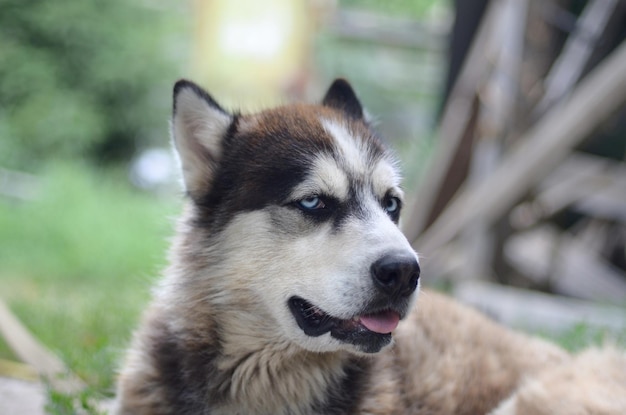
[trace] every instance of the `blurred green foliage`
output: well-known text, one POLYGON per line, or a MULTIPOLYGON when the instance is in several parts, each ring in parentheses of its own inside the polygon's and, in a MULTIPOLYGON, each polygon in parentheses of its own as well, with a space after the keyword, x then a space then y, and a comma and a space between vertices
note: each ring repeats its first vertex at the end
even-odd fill
MULTIPOLYGON (((163 265, 168 238, 172 232, 173 223, 167 217, 173 217, 179 209, 178 198, 172 197, 166 201, 154 194, 139 192, 126 181, 123 169, 95 169, 79 163, 57 163, 46 168, 39 196, 34 201, 26 203, 0 203, 0 276, 1 296, 36 337, 60 356, 66 364, 89 384, 102 391, 111 391, 116 367, 141 310, 148 300, 148 289, 163 265)), ((14 358, 6 346, 0 340, 0 358, 14 358)))
POLYGON ((161 93, 170 89, 161 85, 175 78, 175 66, 165 58, 165 44, 176 23, 167 10, 149 7, 147 2, 120 0, 1 0, 0 5, 0 166, 35 171, 45 158, 70 158, 86 156, 97 161, 119 160, 132 156, 135 149, 150 140, 151 135, 163 136, 169 111, 169 96, 161 93))
POLYGON ((435 3, 445 3, 445 0, 397 0, 391 1, 369 0, 340 0, 339 4, 343 7, 351 7, 369 10, 383 14, 395 16, 401 16, 409 18, 423 18, 428 11, 432 8, 435 3))
POLYGON ((46 413, 52 415, 108 415, 104 410, 99 409, 96 402, 103 397, 97 391, 90 388, 77 393, 67 394, 50 389, 48 395, 48 400, 45 407, 46 413))
POLYGON ((595 326, 581 322, 564 330, 557 333, 538 332, 537 335, 556 342, 571 352, 578 352, 588 347, 595 346, 612 345, 620 347, 626 347, 626 330, 617 331, 613 329, 595 326))

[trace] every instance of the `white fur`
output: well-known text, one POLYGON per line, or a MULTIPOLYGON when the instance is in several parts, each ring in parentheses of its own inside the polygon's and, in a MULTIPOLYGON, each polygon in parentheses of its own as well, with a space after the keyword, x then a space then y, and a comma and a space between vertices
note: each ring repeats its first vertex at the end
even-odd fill
POLYGON ((386 158, 380 161, 373 167, 371 177, 374 193, 380 195, 384 195, 388 189, 394 189, 394 195, 403 198, 403 193, 400 189, 401 177, 397 170, 386 158))
POLYGON ((335 141, 337 149, 342 157, 344 164, 352 171, 359 174, 364 174, 367 170, 367 150, 365 143, 361 140, 352 136, 344 125, 332 120, 322 119, 321 122, 327 132, 335 141))
POLYGON ((191 194, 205 187, 208 180, 213 177, 214 160, 218 160, 221 155, 221 140, 232 121, 231 117, 218 109, 209 105, 203 98, 199 96, 190 88, 184 88, 176 95, 176 109, 171 126, 174 145, 181 167, 185 189, 191 194))
POLYGON ((347 200, 349 193, 349 182, 346 173, 339 167, 334 159, 328 155, 320 155, 314 162, 311 175, 294 189, 293 194, 293 199, 298 199, 308 197, 314 195, 322 195, 333 196, 340 200, 347 200))

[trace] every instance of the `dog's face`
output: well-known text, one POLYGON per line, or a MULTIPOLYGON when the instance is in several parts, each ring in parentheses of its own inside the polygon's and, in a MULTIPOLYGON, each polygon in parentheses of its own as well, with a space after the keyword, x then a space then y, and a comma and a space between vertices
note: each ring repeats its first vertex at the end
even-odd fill
POLYGON ((347 82, 339 79, 331 86, 321 105, 291 105, 251 115, 233 115, 224 110, 205 92, 191 82, 181 81, 175 85, 172 129, 175 146, 181 162, 185 187, 193 205, 192 226, 206 236, 198 249, 197 262, 207 257, 205 274, 197 278, 213 278, 212 284, 220 289, 220 297, 206 300, 225 303, 245 296, 265 326, 277 340, 295 343, 310 351, 348 350, 359 353, 374 353, 389 344, 398 321, 407 314, 416 296, 419 283, 418 258, 397 226, 403 199, 396 163, 364 119, 361 105, 347 82))

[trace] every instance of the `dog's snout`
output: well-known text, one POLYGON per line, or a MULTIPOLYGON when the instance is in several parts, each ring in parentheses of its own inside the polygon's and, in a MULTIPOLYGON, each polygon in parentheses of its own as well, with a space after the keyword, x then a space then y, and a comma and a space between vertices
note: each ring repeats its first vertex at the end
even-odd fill
POLYGON ((372 277, 376 286, 387 295, 394 296, 409 296, 416 290, 420 273, 420 267, 415 257, 404 254, 388 254, 382 257, 372 264, 371 269, 372 277))

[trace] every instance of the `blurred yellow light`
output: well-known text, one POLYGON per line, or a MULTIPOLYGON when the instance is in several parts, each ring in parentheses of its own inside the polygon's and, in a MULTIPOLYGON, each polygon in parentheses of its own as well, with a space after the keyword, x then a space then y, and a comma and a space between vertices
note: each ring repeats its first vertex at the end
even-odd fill
POLYGON ((286 42, 291 31, 292 19, 285 12, 278 14, 265 13, 253 19, 226 20, 220 25, 217 42, 222 53, 236 57, 248 57, 253 59, 264 60, 276 59, 285 47, 286 42))
POLYGON ((243 104, 248 108, 273 104, 280 100, 283 92, 298 76, 303 67, 308 46, 309 24, 306 13, 306 5, 304 0, 211 0, 196 2, 197 18, 197 31, 194 48, 194 77, 227 104, 243 104))

